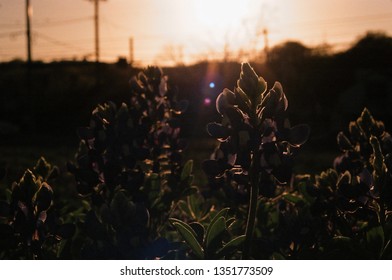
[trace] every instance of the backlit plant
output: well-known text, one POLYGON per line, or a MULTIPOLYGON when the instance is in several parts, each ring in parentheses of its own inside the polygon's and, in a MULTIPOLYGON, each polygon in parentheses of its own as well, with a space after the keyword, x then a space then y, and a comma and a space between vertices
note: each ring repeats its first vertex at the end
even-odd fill
MULTIPOLYGON (((76 129, 81 141, 74 161, 67 166, 74 180, 70 181, 69 175, 41 158, 34 167, 19 175, 15 183, 0 189, 0 259, 273 259, 392 259, 392 138, 381 121, 376 121, 366 108, 357 120, 350 122, 347 132, 340 132, 336 138, 341 153, 333 163, 333 167, 318 174, 293 174, 294 157, 309 136, 309 127, 305 125, 290 126, 288 118, 288 101, 281 84, 277 82, 268 90, 266 80, 256 74, 251 66, 245 62, 234 90, 224 89, 216 101, 216 108, 223 121, 207 124, 207 132, 220 142, 210 159, 203 162, 202 167, 208 177, 208 187, 198 188, 193 185, 194 160, 184 161, 182 152, 188 144, 181 137, 181 119, 188 105, 186 101, 177 102, 175 89, 170 87, 167 76, 158 67, 149 67, 130 80, 130 98, 119 106, 109 101, 94 108, 89 126, 76 129), (64 181, 60 184, 57 175, 64 181)), ((0 168, 0 179, 7 174, 6 169, 0 168)))
POLYGON ((19 182, 14 182, 9 193, 9 201, 0 201, 0 258, 25 259, 50 259, 62 256, 65 243, 73 236, 75 229, 75 225, 68 223, 64 223, 53 208, 54 197, 52 188, 49 184, 58 174, 58 168, 47 163, 44 158, 40 158, 34 168, 26 170, 19 182))
POLYGON ((360 117, 355 121, 350 122, 348 136, 342 132, 338 134, 337 141, 342 154, 335 159, 334 168, 321 173, 314 178, 310 175, 297 176, 294 185, 294 191, 284 195, 284 200, 279 202, 279 225, 270 236, 271 249, 270 254, 274 251, 283 254, 286 258, 313 259, 388 259, 392 258, 391 241, 392 228, 391 223, 391 194, 392 190, 391 161, 391 136, 385 129, 383 123, 374 119, 368 110, 364 109, 360 117))
POLYGON ((187 144, 180 137, 180 129, 179 116, 186 110, 187 102, 176 103, 174 92, 168 87, 167 78, 158 67, 149 67, 131 80, 131 95, 129 104, 124 103, 119 107, 110 102, 98 106, 93 112, 89 126, 77 129, 81 139, 80 148, 76 156, 77 164, 69 163, 69 169, 75 176, 79 194, 88 199, 91 209, 87 214, 82 227, 90 241, 85 243, 82 257, 93 258, 153 258, 162 256, 165 252, 165 247, 158 250, 151 249, 160 246, 166 247, 167 242, 159 238, 172 210, 180 199, 196 191, 192 185, 192 160, 183 165, 181 154, 187 144))
POLYGON ((250 250, 254 233, 258 198, 260 194, 265 196, 274 197, 277 191, 277 187, 290 181, 291 175, 292 156, 296 149, 306 142, 309 134, 309 127, 305 125, 298 125, 291 128, 286 112, 289 105, 280 82, 275 82, 274 86, 267 92, 267 82, 262 78, 258 76, 250 65, 246 63, 242 65, 240 77, 234 90, 225 89, 218 97, 216 101, 216 108, 223 118, 222 123, 210 123, 207 127, 208 133, 219 140, 221 144, 215 152, 214 159, 204 161, 203 166, 213 184, 220 181, 232 188, 245 197, 249 196, 249 206, 246 225, 246 236, 243 255, 245 259, 250 257, 250 250))

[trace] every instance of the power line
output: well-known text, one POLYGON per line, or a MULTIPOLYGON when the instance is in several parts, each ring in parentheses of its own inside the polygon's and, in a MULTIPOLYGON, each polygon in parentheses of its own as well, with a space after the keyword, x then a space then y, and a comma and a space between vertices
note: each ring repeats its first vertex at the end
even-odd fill
POLYGON ((130 29, 129 28, 118 24, 113 22, 113 21, 110 20, 103 16, 101 18, 105 23, 110 25, 115 28, 125 30, 123 31, 128 31, 129 33, 130 29))
MULTIPOLYGON (((34 24, 35 25, 33 26, 42 28, 42 27, 46 28, 47 27, 55 27, 63 25, 67 25, 91 20, 94 17, 90 16, 86 16, 88 17, 83 17, 67 19, 59 20, 46 19, 41 21, 36 22, 35 20, 34 24)), ((23 27, 24 23, 15 23, 13 24, 0 24, 0 27, 23 27)))
POLYGON ((81 48, 78 46, 71 44, 67 42, 62 41, 47 35, 40 32, 35 31, 34 34, 36 36, 39 38, 41 38, 53 44, 64 47, 70 48, 74 48, 75 50, 82 51, 88 51, 85 49, 81 48))
POLYGON ((81 22, 85 21, 89 21, 94 18, 92 16, 88 16, 88 17, 77 18, 73 19, 68 19, 56 21, 47 21, 39 24, 35 24, 36 27, 41 27, 39 28, 48 27, 55 27, 59 26, 72 24, 81 22))

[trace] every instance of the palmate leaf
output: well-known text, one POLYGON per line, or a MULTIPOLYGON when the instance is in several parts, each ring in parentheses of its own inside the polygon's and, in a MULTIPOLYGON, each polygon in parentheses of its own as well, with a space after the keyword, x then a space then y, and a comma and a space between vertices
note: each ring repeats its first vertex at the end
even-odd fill
POLYGON ((179 220, 171 218, 170 221, 172 224, 180 234, 185 241, 187 245, 191 248, 193 252, 199 259, 203 259, 204 258, 204 254, 203 250, 201 246, 197 240, 197 236, 194 230, 187 224, 179 220))

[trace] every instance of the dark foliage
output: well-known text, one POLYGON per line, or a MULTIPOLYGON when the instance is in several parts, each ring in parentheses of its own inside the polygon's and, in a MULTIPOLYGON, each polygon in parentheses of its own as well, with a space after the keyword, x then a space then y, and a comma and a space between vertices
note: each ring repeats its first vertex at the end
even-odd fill
POLYGON ((176 102, 175 93, 167 86, 167 76, 163 75, 162 70, 156 67, 149 67, 131 80, 131 94, 129 105, 123 103, 119 108, 112 102, 100 105, 93 111, 89 126, 78 128, 78 134, 81 140, 79 151, 76 156, 77 162, 68 164, 69 171, 74 174, 78 192, 82 197, 86 197, 90 207, 82 224, 82 228, 88 238, 84 243, 80 257, 85 258, 145 259, 161 257, 169 250, 168 241, 159 238, 171 209, 180 198, 185 197, 197 190, 191 187, 192 179, 192 163, 182 164, 182 152, 186 146, 185 140, 180 138, 180 117, 187 108, 187 101, 176 102), (155 243, 164 247, 155 250, 155 243))
MULTIPOLYGON (((220 143, 211 157, 202 164, 210 182, 200 190, 193 185, 193 160, 184 161, 183 152, 188 145, 180 130, 184 127, 183 117, 188 107, 188 102, 177 100, 176 87, 171 86, 166 75, 158 67, 149 67, 131 79, 127 97, 119 101, 102 103, 93 110, 88 126, 76 129, 81 142, 74 161, 67 164, 69 173, 50 164, 42 157, 34 167, 26 171, 7 189, 0 188, 0 259, 7 259, 264 259, 391 259, 392 155, 392 137, 386 130, 383 122, 375 120, 368 109, 364 109, 359 118, 349 123, 348 130, 337 134, 337 143, 341 153, 334 161, 333 167, 319 174, 293 174, 294 158, 311 133, 308 125, 291 126, 288 117, 288 100, 281 84, 277 82, 267 91, 267 81, 257 75, 249 64, 243 64, 234 90, 224 89, 216 98, 217 119, 207 125, 207 132, 220 143), (73 177, 70 183, 63 185, 65 176, 73 177), (68 197, 67 188, 71 188, 72 198, 68 197)), ((297 67, 305 59, 304 74, 326 57, 315 57, 308 49, 294 43, 275 51, 270 61, 289 55, 287 62, 290 67, 297 67)), ((352 48, 352 52, 335 56, 336 60, 351 60, 380 40, 389 47, 390 41, 381 36, 369 35, 352 48)), ((338 95, 333 91, 324 105, 333 107, 338 95)), ((7 164, 0 165, 0 180, 8 177, 7 164)), ((306 111, 298 106, 306 96, 299 95, 293 110, 306 111)), ((337 80, 338 86, 351 84, 353 77, 348 73, 349 82, 337 80)), ((292 83, 299 75, 283 77, 292 83)), ((337 85, 329 82, 323 90, 329 90, 337 85)), ((322 80, 321 71, 313 86, 322 80)), ((384 75, 390 67, 384 64, 384 75)), ((299 81, 298 90, 304 89, 299 81)), ((371 82, 386 81, 382 78, 371 82)))

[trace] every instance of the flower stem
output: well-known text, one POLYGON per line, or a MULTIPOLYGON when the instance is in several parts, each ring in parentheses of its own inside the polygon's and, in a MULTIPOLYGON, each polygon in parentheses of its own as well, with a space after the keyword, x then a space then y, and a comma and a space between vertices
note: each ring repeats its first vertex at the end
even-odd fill
POLYGON ((242 259, 250 259, 250 252, 256 221, 257 204, 258 192, 259 172, 258 174, 259 166, 259 156, 260 156, 258 151, 256 151, 253 156, 252 161, 250 172, 250 192, 249 205, 245 235, 244 247, 242 259))

